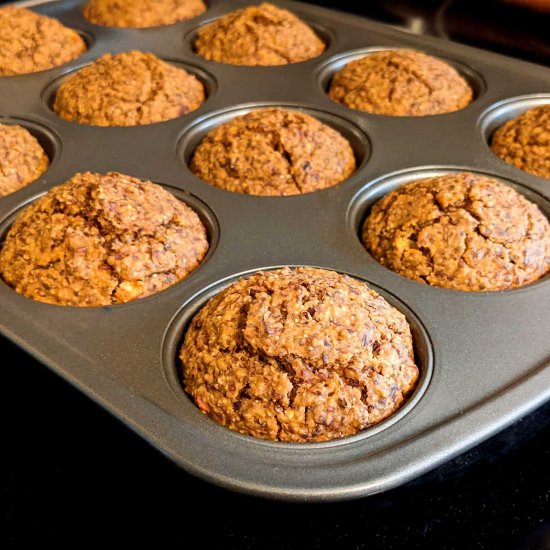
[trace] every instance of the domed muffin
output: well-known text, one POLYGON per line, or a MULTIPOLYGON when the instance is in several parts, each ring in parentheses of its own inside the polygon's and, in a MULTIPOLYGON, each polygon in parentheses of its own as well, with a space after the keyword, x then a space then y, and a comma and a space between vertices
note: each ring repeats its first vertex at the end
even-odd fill
POLYGON ((468 173, 452 173, 447 175, 417 180, 407 184, 388 194, 374 205, 363 227, 363 240, 367 249, 381 264, 398 273, 413 280, 435 286, 464 291, 498 291, 519 287, 535 281, 550 271, 550 224, 536 205, 530 202, 512 188, 492 178, 468 173))
POLYGON ((350 108, 375 114, 395 116, 419 116, 434 115, 452 112, 466 107, 473 100, 473 91, 465 79, 448 63, 418 51, 401 49, 375 52, 349 63, 333 77, 329 92, 329 98, 350 108))
POLYGON ((496 155, 506 162, 515 166, 520 169, 543 178, 550 179, 550 103, 528 110, 519 116, 508 121, 493 133, 491 144, 491 149, 496 155))
POLYGON ((233 284, 209 300, 191 322, 180 353, 185 390, 203 412, 222 425, 244 434, 276 441, 306 442, 323 441, 353 435, 383 420, 399 409, 415 387, 419 374, 414 358, 411 332, 405 316, 361 281, 330 271, 312 268, 285 268, 267 272, 258 272, 233 284))
POLYGON ((203 13, 207 8, 202 0, 88 0, 83 7, 84 17, 93 24, 110 27, 127 28, 145 28, 172 24, 179 21, 191 19, 203 13))
POLYGON ((132 51, 114 55, 107 54, 67 78, 60 86, 55 97, 54 110, 59 116, 67 120, 94 126, 131 126, 155 123, 177 118, 197 109, 205 100, 204 86, 195 76, 158 58, 154 54, 132 51))
POLYGON ((196 52, 207 60, 236 65, 261 66, 273 66, 301 62, 318 56, 326 49, 324 43, 309 26, 292 13, 268 3, 263 3, 257 6, 250 6, 230 13, 200 29, 195 45, 196 52))
POLYGON ((37 72, 53 68, 69 62, 77 58, 87 50, 86 43, 78 33, 72 29, 66 27, 57 20, 36 13, 30 10, 14 6, 0 7, 0 76, 20 75, 37 72))
POLYGON ((39 178, 47 169, 49 165, 49 158, 35 137, 26 129, 17 125, 0 124, 0 197, 5 196, 14 192, 39 178))
POLYGON ((258 109, 233 119, 209 132, 194 152, 191 163, 191 170, 202 180, 229 191, 255 195, 292 195, 320 190, 337 184, 349 177, 356 168, 354 153, 348 141, 335 130, 305 113, 278 108, 258 109))
POLYGON ((130 301, 156 293, 180 281, 198 266, 208 250, 207 233, 196 213, 158 185, 117 173, 102 174, 84 173, 77 174, 66 183, 52 189, 21 212, 8 232, 0 252, 0 276, 18 292, 38 301, 67 306, 103 306, 130 301))

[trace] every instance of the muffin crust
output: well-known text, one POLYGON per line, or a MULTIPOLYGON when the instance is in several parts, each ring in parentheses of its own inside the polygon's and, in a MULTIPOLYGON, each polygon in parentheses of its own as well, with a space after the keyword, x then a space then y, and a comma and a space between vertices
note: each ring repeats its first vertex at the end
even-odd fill
POLYGON ((83 9, 84 17, 93 24, 110 27, 129 28, 144 28, 167 25, 196 17, 205 12, 206 8, 203 0, 88 0, 83 9))
POLYGON ((466 107, 473 100, 473 91, 464 78, 450 65, 438 59, 418 51, 400 49, 376 52, 351 62, 335 75, 330 86, 329 95, 333 100, 353 109, 369 112, 375 114, 395 116, 419 116, 434 115, 452 112, 466 107))
POLYGON ((510 187, 492 178, 468 173, 454 173, 442 176, 418 180, 407 184, 390 193, 375 204, 363 227, 363 240, 367 249, 381 264, 406 277, 422 283, 463 291, 497 291, 519 287, 535 281, 550 271, 550 224, 539 208, 510 187))
POLYGON ((292 13, 268 3, 263 3, 257 6, 252 6, 229 13, 200 30, 195 45, 197 53, 208 60, 229 64, 255 66, 274 66, 300 62, 319 56, 325 49, 325 44, 309 26, 292 13))
POLYGON ((102 174, 85 173, 77 174, 66 183, 52 189, 21 212, 9 231, 0 251, 0 276, 18 292, 39 301, 59 305, 82 306, 102 306, 126 302, 147 296, 169 287, 185 277, 199 265, 208 250, 206 231, 196 213, 158 185, 117 173, 102 174))
POLYGON ((17 125, 0 124, 0 197, 5 196, 14 192, 39 178, 47 169, 49 165, 49 158, 35 137, 26 129, 17 125))
POLYGON ((305 113, 277 108, 257 110, 235 118, 209 132, 197 148, 191 161, 191 169, 200 179, 229 191, 255 195, 291 195, 315 191, 336 185, 351 175, 356 167, 354 153, 348 141, 335 130, 305 113))
POLYGON ((399 408, 415 386, 419 373, 414 361, 412 338, 406 318, 364 283, 347 276, 330 271, 312 268, 282 269, 258 273, 238 281, 211 299, 194 318, 186 334, 181 353, 185 389, 203 412, 222 425, 239 432, 264 439, 299 442, 323 441, 352 435, 385 419, 399 408))
POLYGON ((69 62, 77 58, 87 50, 86 44, 80 35, 75 31, 63 25, 55 19, 40 15, 30 10, 13 6, 0 7, 0 76, 6 76, 26 74, 50 69, 69 62))
POLYGON ((83 124, 98 126, 131 126, 155 123, 177 118, 197 109, 205 100, 204 86, 195 76, 158 58, 154 54, 132 51, 114 55, 106 54, 90 65, 83 68, 63 82, 56 94, 54 110, 61 118, 83 124))
POLYGON ((520 169, 543 178, 550 179, 550 103, 528 110, 520 116, 508 121, 493 133, 491 148, 496 155, 506 162, 515 166, 520 169))

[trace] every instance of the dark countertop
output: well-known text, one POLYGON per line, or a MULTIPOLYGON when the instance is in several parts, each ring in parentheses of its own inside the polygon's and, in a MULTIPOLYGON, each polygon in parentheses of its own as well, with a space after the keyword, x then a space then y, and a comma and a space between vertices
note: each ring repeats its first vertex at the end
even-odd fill
MULTIPOLYGON (((52 544, 105 543, 168 543, 224 549, 273 548, 366 548, 370 550, 398 548, 538 549, 550 549, 550 404, 544 406, 485 443, 407 485, 381 495, 350 502, 318 505, 271 502, 227 492, 186 474, 92 402, 13 345, 0 337, 5 372, 2 412, 5 430, 1 479, 3 542, 52 544), (194 504, 185 513, 177 502, 194 504), (194 533, 193 540, 203 540, 203 544, 191 543, 189 533, 194 533)), ((531 47, 519 38, 519 25, 507 34, 499 21, 509 21, 507 14, 520 14, 503 7, 493 16, 480 7, 476 15, 478 23, 490 20, 493 43, 508 35, 514 39, 507 45, 494 48, 538 61, 548 59, 548 42, 540 41, 541 16, 530 16, 531 47)), ((338 7, 397 23, 436 13, 444 2, 432 0, 415 2, 383 1, 360 4, 342 0, 338 7)), ((462 37, 475 34, 469 9, 473 2, 446 3, 450 9, 468 13, 462 16, 462 37)), ((427 19, 426 28, 435 29, 433 19, 427 19)), ((483 42, 478 33, 473 41, 483 42)), ((335 6, 336 2, 315 2, 335 6)))
POLYGON ((91 401, 6 340, 0 339, 3 356, 13 358, 5 362, 2 407, 5 428, 1 485, 5 540, 21 543, 67 543, 85 538, 87 542, 115 541, 189 544, 188 530, 200 525, 205 547, 223 549, 366 548, 370 550, 398 548, 541 549, 550 548, 550 403, 481 445, 415 481, 387 493, 355 501, 331 504, 292 504, 267 501, 231 493, 201 481, 185 473, 91 401), (194 504, 185 514, 176 503, 180 501, 194 504))

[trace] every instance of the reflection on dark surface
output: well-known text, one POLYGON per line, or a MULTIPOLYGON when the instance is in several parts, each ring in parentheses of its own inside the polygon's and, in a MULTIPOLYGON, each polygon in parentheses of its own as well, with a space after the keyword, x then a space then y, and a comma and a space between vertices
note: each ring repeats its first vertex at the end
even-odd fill
POLYGON ((456 0, 448 3, 447 9, 441 9, 436 26, 436 32, 441 37, 496 51, 505 54, 544 64, 550 65, 550 16, 534 12, 513 6, 503 5, 496 2, 482 2, 471 0, 456 0))
MULTIPOLYGON (((402 26, 415 33, 426 34, 461 42, 534 62, 550 65, 550 16, 514 6, 504 4, 496 0, 424 0, 412 1, 392 0, 368 1, 360 3, 345 0, 338 3, 338 9, 366 16, 390 24, 402 26)), ((312 3, 329 7, 336 3, 324 0, 306 0, 312 3)))

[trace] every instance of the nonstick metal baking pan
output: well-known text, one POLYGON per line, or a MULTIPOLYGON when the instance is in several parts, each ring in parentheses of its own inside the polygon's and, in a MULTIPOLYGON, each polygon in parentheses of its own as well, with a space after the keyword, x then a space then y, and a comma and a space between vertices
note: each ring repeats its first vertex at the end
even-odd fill
POLYGON ((490 134, 500 123, 532 106, 550 102, 550 71, 543 67, 445 41, 414 35, 362 18, 295 2, 276 1, 310 23, 329 46, 320 57, 298 64, 275 67, 244 67, 207 62, 193 52, 193 40, 200 25, 252 2, 209 0, 207 12, 195 19, 165 27, 139 30, 103 28, 86 22, 81 13, 82 1, 71 0, 31 4, 34 9, 82 32, 90 51, 70 64, 36 74, 0 78, 0 122, 23 124, 39 139, 52 159, 51 167, 38 181, 0 200, 0 235, 4 235, 19 210, 52 187, 83 171, 118 171, 163 184, 199 213, 209 232, 210 252, 201 266, 183 281, 156 295, 126 304, 100 308, 59 307, 30 300, 0 282, 0 331, 114 414, 127 425, 189 472, 227 488, 266 497, 307 501, 350 499, 387 490, 419 475, 480 442, 550 398, 550 277, 520 289, 501 292, 466 293, 418 284, 383 268, 366 252, 359 239, 359 228, 371 204, 393 188, 416 178, 462 170, 492 175, 512 185, 550 217, 550 182, 514 168, 494 156, 487 145, 490 134), (421 377, 417 390, 400 411, 382 423, 355 436, 325 443, 297 444, 276 443, 245 436, 221 427, 200 412, 182 390, 176 357, 187 322, 207 298, 246 273, 287 265, 317 266, 343 272, 366 281, 406 314, 413 331, 421 377), (194 147, 208 130, 234 116, 262 106, 282 106, 303 110, 339 130, 352 142, 359 169, 345 182, 323 191, 292 197, 260 197, 229 193, 199 180, 187 166, 194 147), (51 109, 52 96, 64 77, 105 53, 133 50, 150 51, 195 73, 207 85, 208 99, 198 110, 180 118, 150 126, 107 128, 83 126, 60 119, 51 109), (421 50, 453 63, 474 87, 475 99, 467 108, 450 114, 418 118, 380 116, 351 110, 330 100, 325 92, 334 72, 352 59, 378 49, 407 47, 421 50))

